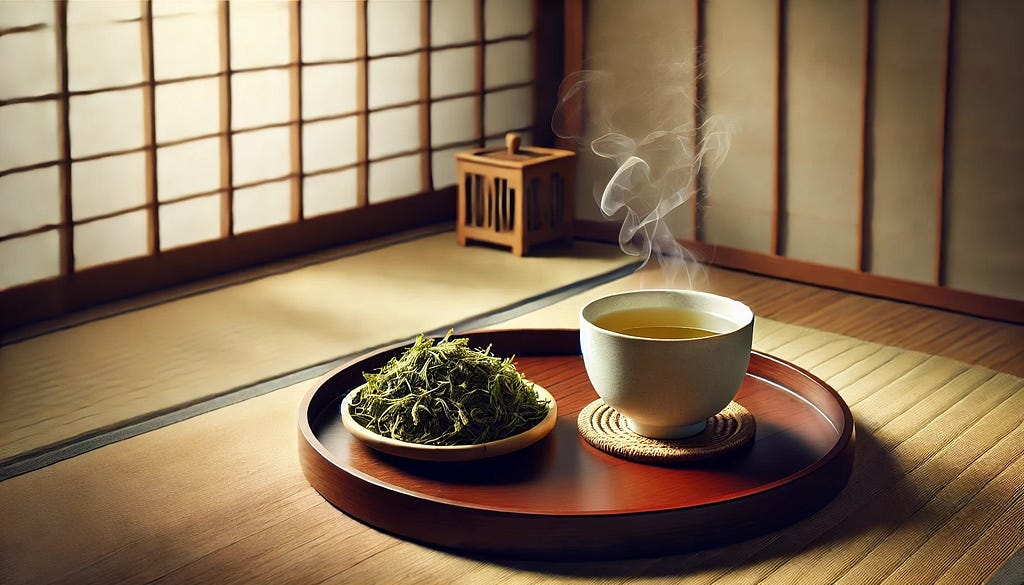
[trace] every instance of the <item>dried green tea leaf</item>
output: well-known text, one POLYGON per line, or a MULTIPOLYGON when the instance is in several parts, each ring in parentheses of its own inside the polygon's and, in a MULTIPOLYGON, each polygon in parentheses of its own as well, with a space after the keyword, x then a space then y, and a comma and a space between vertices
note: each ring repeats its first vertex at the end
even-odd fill
POLYGON ((525 431, 540 422, 548 413, 548 401, 540 399, 534 387, 514 367, 512 358, 503 358, 492 355, 490 349, 471 349, 466 338, 451 339, 451 331, 436 342, 421 335, 411 347, 373 373, 363 373, 366 383, 353 398, 350 412, 354 420, 369 430, 383 436, 418 444, 444 446, 477 444, 502 439, 525 431))

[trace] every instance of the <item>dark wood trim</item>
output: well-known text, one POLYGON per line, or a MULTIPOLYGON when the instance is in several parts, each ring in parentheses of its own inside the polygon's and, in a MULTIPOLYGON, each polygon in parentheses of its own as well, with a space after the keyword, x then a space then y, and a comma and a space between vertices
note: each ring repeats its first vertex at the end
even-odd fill
POLYGON ((240 259, 250 266, 324 248, 373 238, 408 229, 455 220, 455 188, 443 190, 394 200, 308 219, 304 222, 287 224, 241 234, 235 237, 169 250, 157 255, 137 258, 82 270, 69 277, 36 282, 0 291, 0 330, 5 330, 93 305, 211 276, 241 267, 240 259))
POLYGON ((369 150, 368 127, 368 94, 369 90, 368 73, 368 53, 367 16, 368 9, 367 0, 357 0, 356 9, 356 45, 357 59, 356 88, 357 110, 359 114, 357 118, 357 164, 356 170, 357 180, 357 186, 356 203, 359 208, 365 207, 369 204, 368 182, 369 178, 368 167, 369 150))
POLYGON ((56 50, 60 98, 57 102, 59 119, 58 126, 58 140, 61 151, 61 158, 59 162, 59 173, 61 204, 61 224, 59 234, 60 258, 60 275, 65 278, 74 273, 74 239, 72 201, 70 116, 69 106, 70 100, 68 92, 69 86, 69 77, 67 31, 68 21, 67 0, 61 0, 55 3, 55 35, 57 43, 56 50))
POLYGON ((232 94, 230 48, 230 8, 227 2, 219 3, 218 9, 220 29, 220 93, 221 175, 221 238, 229 238, 233 237, 233 172, 232 160, 233 143, 231 118, 232 114, 232 94))
MULTIPOLYGON (((998 297, 905 280, 843 268, 828 266, 776 255, 767 254, 701 242, 679 241, 702 262, 788 280, 838 289, 844 291, 880 297, 964 313, 980 317, 1024 324, 1024 301, 998 297)), ((619 226, 614 223, 589 220, 575 220, 574 233, 578 238, 613 243, 617 243, 619 226)))
POLYGON ((873 144, 871 123, 874 117, 874 85, 875 53, 874 44, 876 39, 874 8, 875 0, 865 0, 864 17, 865 30, 863 51, 862 88, 861 102, 862 112, 860 139, 861 143, 861 154, 858 192, 860 196, 858 207, 858 244, 856 264, 860 272, 871 272, 872 244, 873 176, 873 144))
MULTIPOLYGON (((694 27, 695 47, 693 92, 694 98, 694 152, 700 152, 702 143, 704 139, 704 125, 706 118, 706 84, 704 79, 706 67, 706 10, 703 0, 694 0, 694 27)), ((707 195, 704 179, 704 168, 702 164, 696 171, 694 178, 694 203, 692 209, 692 221, 694 238, 698 241, 706 240, 704 213, 707 195)))
POLYGON ((476 117, 476 125, 477 147, 483 147, 485 143, 485 92, 486 88, 485 79, 485 23, 484 0, 475 0, 474 7, 476 43, 475 63, 476 69, 475 90, 477 94, 475 117, 476 117))
POLYGON ((557 141, 550 124, 558 99, 558 88, 565 74, 563 38, 564 24, 564 8, 561 3, 533 0, 535 36, 531 48, 531 60, 533 65, 534 111, 536 123, 533 132, 533 144, 541 146, 554 146, 557 141))
MULTIPOLYGON (((562 75, 563 80, 572 74, 583 70, 584 64, 585 42, 585 29, 586 7, 585 0, 565 0, 562 9, 563 17, 562 36, 563 34, 562 75)), ((571 136, 582 136, 583 112, 581 107, 580 115, 573 120, 574 127, 566 129, 571 136)), ((554 142, 555 147, 573 150, 578 147, 572 138, 557 137, 554 142)), ((553 103, 557 105, 562 97, 560 93, 561 81, 556 88, 553 103)), ((578 98, 582 101, 585 97, 578 98)))
POLYGON ((786 37, 787 33, 786 16, 786 0, 777 0, 776 85, 775 89, 776 107, 774 156, 775 160, 775 183, 773 187, 774 204, 772 214, 770 248, 774 255, 782 255, 784 246, 784 225, 786 213, 787 173, 786 167, 787 157, 786 138, 787 134, 786 79, 788 69, 786 61, 786 37))
POLYGON ((292 180, 290 186, 291 196, 290 222, 303 222, 303 190, 304 186, 303 173, 303 133, 301 43, 301 2, 290 2, 289 6, 290 50, 289 80, 291 115, 290 131, 292 180))
POLYGON ((948 229, 948 190, 950 181, 948 163, 950 156, 950 136, 951 126, 950 105, 952 94, 953 63, 955 56, 954 28, 955 24, 955 8, 953 0, 947 0, 945 8, 946 18, 946 43, 942 75, 943 79, 943 99, 941 109, 941 134, 939 148, 939 190, 936 203, 937 223, 935 239, 936 245, 935 281, 938 286, 945 286, 947 278, 947 259, 948 255, 946 238, 948 229))
POLYGON ((148 254, 159 254, 161 250, 160 239, 159 206, 157 172, 156 117, 155 92, 156 88, 152 6, 151 1, 141 0, 142 65, 144 74, 144 84, 142 89, 144 102, 145 167, 146 193, 146 205, 148 228, 148 240, 147 244, 148 254))
POLYGON ((420 0, 420 44, 418 73, 420 102, 418 115, 420 128, 420 141, 423 146, 423 152, 420 157, 421 181, 421 191, 427 192, 433 189, 431 111, 432 107, 431 92, 430 65, 431 25, 431 2, 427 0, 420 0))

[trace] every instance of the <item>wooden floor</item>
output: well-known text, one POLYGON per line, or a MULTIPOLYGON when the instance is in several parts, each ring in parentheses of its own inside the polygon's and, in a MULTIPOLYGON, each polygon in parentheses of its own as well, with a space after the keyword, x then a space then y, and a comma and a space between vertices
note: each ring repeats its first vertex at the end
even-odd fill
POLYGON ((712 268, 709 272, 707 285, 702 289, 739 299, 748 304, 758 316, 788 323, 837 333, 869 341, 951 358, 1024 377, 1024 326, 969 316, 957 313, 754 275, 721 268, 712 268))

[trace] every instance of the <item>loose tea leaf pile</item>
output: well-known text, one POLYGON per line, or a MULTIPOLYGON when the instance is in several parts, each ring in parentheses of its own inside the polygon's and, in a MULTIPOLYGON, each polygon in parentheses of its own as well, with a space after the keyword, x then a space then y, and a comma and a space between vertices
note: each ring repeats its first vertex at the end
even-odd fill
POLYGON ((513 366, 512 359, 491 355, 490 348, 473 350, 468 345, 468 338, 450 339, 451 331, 439 341, 419 336, 413 346, 398 358, 393 358, 375 373, 364 373, 366 383, 353 398, 350 412, 354 420, 369 430, 383 436, 419 444, 444 446, 477 444, 509 437, 531 428, 547 415, 548 404, 513 366))

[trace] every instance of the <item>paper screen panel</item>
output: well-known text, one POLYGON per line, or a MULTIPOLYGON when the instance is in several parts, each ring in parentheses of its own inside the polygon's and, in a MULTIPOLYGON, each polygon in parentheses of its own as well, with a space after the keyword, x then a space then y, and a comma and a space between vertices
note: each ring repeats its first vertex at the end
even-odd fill
POLYGON ((530 82, 532 78, 532 58, 530 44, 528 41, 509 41, 485 45, 485 73, 486 87, 490 88, 530 82))
POLYGON ((54 21, 54 5, 50 2, 0 2, 0 29, 10 29, 35 26, 40 24, 52 26, 54 21))
POLYGON ((71 202, 72 218, 77 221, 137 207, 145 203, 145 156, 140 152, 131 154, 79 162, 71 166, 71 202))
POLYGON ((214 74, 220 72, 220 44, 219 11, 217 0, 154 0, 152 4, 153 24, 153 47, 154 79, 159 80, 175 79, 183 77, 214 74))
POLYGON ((436 51, 431 54, 431 69, 430 76, 432 97, 441 97, 471 92, 476 89, 476 49, 471 47, 436 51))
POLYGON ((785 207, 783 249, 786 256, 816 263, 854 269, 858 268, 860 226, 861 176, 865 39, 865 0, 825 3, 814 0, 791 0, 786 3, 786 114, 785 207))
POLYGON ((284 126, 235 134, 232 138, 233 176, 234 185, 237 186, 263 180, 281 177, 291 172, 291 136, 289 128, 284 126))
POLYGON ((867 268, 873 273, 927 283, 937 283, 938 202, 942 187, 941 182, 946 43, 946 18, 944 5, 927 0, 875 3, 875 54, 872 81, 873 114, 871 119, 870 230, 866 248, 869 252, 867 268))
POLYGON ((162 143, 218 133, 221 122, 220 86, 219 79, 201 79, 192 81, 161 84, 155 87, 155 126, 157 142, 162 143))
POLYGON ((138 207, 146 202, 146 161, 142 151, 124 155, 105 157, 87 161, 77 162, 71 166, 71 200, 72 218, 77 221, 138 207))
POLYGON ((511 130, 529 127, 532 123, 533 115, 533 91, 531 87, 526 87, 489 93, 484 96, 484 107, 485 115, 484 124, 485 134, 489 136, 511 130))
POLYGON ((55 277, 60 274, 60 241, 57 231, 53 230, 27 236, 0 241, 0 289, 4 289, 38 280, 55 277))
POLYGON ((374 109, 397 104, 415 101, 419 99, 419 71, 421 58, 419 54, 398 57, 384 58, 371 60, 368 65, 368 100, 369 108, 374 109))
POLYGON ((74 96, 70 97, 69 114, 71 153, 74 158, 138 148, 144 146, 144 119, 143 94, 141 89, 124 90, 74 96))
POLYGON ((422 186, 421 170, 422 166, 421 159, 423 155, 418 154, 369 164, 369 185, 370 203, 376 203, 414 194, 420 191, 422 186))
POLYGON ((3 34, 0 38, 0 69, 3 73, 3 81, 0 85, 0 100, 20 97, 41 95, 58 92, 58 79, 56 61, 56 42, 53 25, 53 10, 41 12, 31 10, 31 3, 0 2, 0 29, 15 27, 11 22, 30 21, 19 26, 40 27, 35 30, 29 30, 3 34), (15 15, 23 9, 29 14, 15 15))
POLYGON ((289 72, 283 68, 234 74, 231 78, 232 87, 231 96, 231 123, 233 129, 245 129, 289 121, 291 117, 291 100, 289 72))
POLYGON ((420 2, 367 2, 367 46, 369 56, 375 56, 413 50, 421 47, 420 2))
POLYGON ((234 233, 237 234, 265 227, 287 223, 291 218, 291 190, 290 181, 279 181, 247 188, 235 190, 233 210, 234 218, 234 233))
POLYGON ((160 246, 163 251, 191 244, 218 239, 221 234, 221 195, 213 195, 160 205, 159 212, 160 246))
POLYGON ((288 1, 264 0, 257 2, 228 2, 230 13, 230 66, 234 70, 289 64, 291 60, 290 18, 288 1))
POLYGON ((773 241, 776 177, 777 96, 776 69, 778 54, 778 12, 776 3, 757 0, 744 0, 735 2, 706 2, 705 63, 708 73, 704 78, 706 112, 710 116, 720 116, 731 139, 730 148, 722 166, 705 174, 706 206, 703 213, 704 239, 712 243, 765 253, 774 253, 773 241))
POLYGON ((33 164, 51 161, 61 158, 58 142, 58 124, 57 103, 53 101, 42 101, 0 106, 0 126, 3 130, 0 134, 0 171, 33 164))
POLYGON ((305 178, 303 192, 304 201, 303 210, 304 217, 308 218, 353 208, 357 207, 358 177, 357 169, 348 169, 342 171, 311 176, 305 178))
POLYGON ((308 173, 355 163, 358 157, 357 144, 357 120, 354 116, 338 119, 304 124, 302 140, 303 150, 303 170, 308 173))
POLYGON ((59 172, 56 165, 39 169, 7 175, 0 177, 0 237, 45 226, 58 224, 61 219, 59 179, 59 172))
POLYGON ((148 214, 144 211, 137 211, 75 226, 74 250, 75 268, 79 270, 116 261, 142 256, 148 254, 148 214))
POLYGON ((357 13, 358 3, 352 0, 304 0, 301 4, 301 47, 303 62, 310 63, 325 61, 351 59, 357 57, 357 13))
POLYGON ((1024 163, 1024 110, 1021 100, 1024 95, 1024 37, 1019 23, 1024 22, 1024 3, 1008 1, 958 3, 955 29, 953 64, 951 72, 949 147, 947 160, 949 181, 947 194, 946 285, 954 288, 1024 300, 1024 163))
MULTIPOLYGON (((577 182, 577 217, 586 217, 621 225, 622 216, 605 219, 596 203, 617 167, 612 160, 598 157, 591 152, 590 141, 610 131, 620 132, 638 143, 655 131, 681 127, 692 128, 694 124, 694 104, 696 44, 695 4, 691 1, 622 3, 614 0, 602 0, 588 4, 587 67, 601 73, 600 81, 586 84, 584 117, 587 124, 583 131, 586 143, 581 150, 579 178, 577 182)), ((666 225, 676 238, 692 238, 694 234, 693 208, 694 202, 692 197, 666 217, 666 225)))
POLYGON ((475 41, 476 21, 476 0, 432 0, 431 5, 431 45, 436 46, 475 41))
POLYGON ((433 188, 436 190, 455 185, 457 180, 456 171, 455 154, 466 151, 470 147, 456 147, 447 149, 433 151, 432 156, 432 168, 433 188))
POLYGON ((419 119, 420 105, 371 113, 369 117, 369 155, 371 159, 383 157, 388 155, 415 149, 420 147, 420 124, 419 119))
POLYGON ((355 64, 346 64, 307 66, 302 68, 302 114, 304 119, 308 119, 352 113, 357 110, 357 68, 355 64))
POLYGON ((476 133, 476 97, 463 98, 434 102, 431 106, 431 137, 432 145, 436 146, 462 142, 468 142, 474 140, 476 133))
POLYGON ((159 200, 166 201, 189 195, 218 190, 221 185, 221 138, 210 138, 157 148, 157 192, 159 200))
POLYGON ((71 91, 88 90, 128 85, 143 81, 142 59, 140 58, 142 37, 141 17, 142 2, 110 1, 106 2, 68 2, 67 7, 68 28, 67 32, 68 84, 71 91))
POLYGON ((527 34, 531 31, 533 18, 533 8, 531 0, 484 0, 484 17, 485 39, 493 39, 507 36, 527 34))

